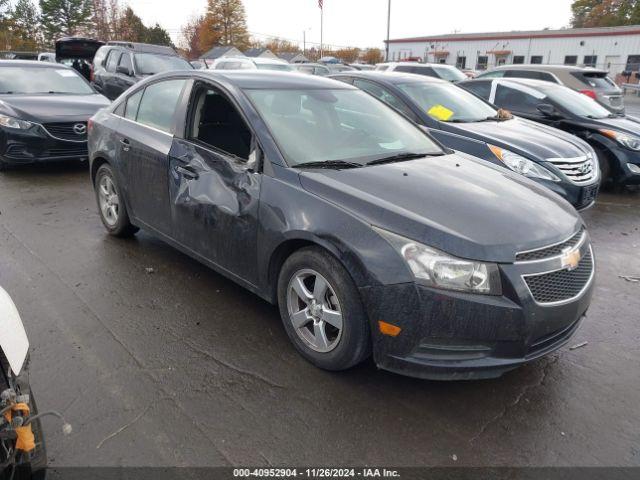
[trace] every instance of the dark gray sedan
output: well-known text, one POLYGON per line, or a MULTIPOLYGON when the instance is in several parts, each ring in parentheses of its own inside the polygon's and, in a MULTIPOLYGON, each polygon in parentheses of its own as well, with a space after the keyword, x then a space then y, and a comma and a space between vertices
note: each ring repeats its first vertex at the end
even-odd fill
POLYGON ((102 221, 109 234, 126 237, 143 228, 279 307, 285 330, 296 349, 315 366, 330 370, 346 369, 371 356, 380 368, 420 377, 456 379, 492 377, 554 351, 567 342, 578 327, 590 303, 595 269, 589 237, 580 218, 568 202, 520 175, 445 148, 402 115, 351 85, 318 77, 269 72, 228 72, 187 71, 154 76, 126 92, 114 105, 96 115, 90 125, 91 176, 102 221))

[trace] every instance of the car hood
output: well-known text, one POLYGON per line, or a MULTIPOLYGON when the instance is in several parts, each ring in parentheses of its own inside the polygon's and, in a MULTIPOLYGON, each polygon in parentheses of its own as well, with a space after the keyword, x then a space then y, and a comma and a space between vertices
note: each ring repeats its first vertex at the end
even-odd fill
POLYGON ((514 262, 516 253, 562 241, 574 233, 582 222, 572 206, 554 193, 532 181, 499 167, 491 166, 466 154, 458 153, 439 157, 428 157, 410 161, 345 170, 308 170, 300 173, 300 182, 306 190, 351 212, 368 223, 426 244, 462 258, 507 263, 514 262))
POLYGON ((640 119, 630 116, 625 116, 621 117, 616 117, 593 120, 588 118, 588 121, 592 122, 597 127, 616 130, 635 135, 640 137, 640 119))
POLYGON ((0 95, 0 113, 18 117, 22 119, 40 123, 55 121, 64 121, 87 120, 99 110, 110 105, 110 101, 100 94, 80 95, 14 95, 0 95))
POLYGON ((557 129, 519 118, 515 118, 508 121, 497 122, 493 121, 455 124, 446 124, 446 129, 450 131, 491 143, 498 146, 512 150, 520 154, 524 154, 530 158, 544 161, 550 158, 573 158, 583 156, 590 151, 585 143, 576 137, 557 129))

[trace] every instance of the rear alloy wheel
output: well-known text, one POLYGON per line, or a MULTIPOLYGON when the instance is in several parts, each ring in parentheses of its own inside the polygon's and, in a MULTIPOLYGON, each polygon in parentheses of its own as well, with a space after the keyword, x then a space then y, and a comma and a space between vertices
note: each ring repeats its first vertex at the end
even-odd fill
POLYGON ((111 235, 122 237, 127 237, 136 233, 139 229, 130 223, 127 211, 112 169, 108 164, 103 164, 98 170, 96 174, 95 185, 96 196, 101 219, 105 227, 111 235))
POLYGON ((283 324, 290 339, 301 355, 318 367, 328 370, 342 370, 347 369, 359 363, 369 356, 371 348, 370 332, 367 317, 363 307, 359 292, 350 276, 337 259, 327 252, 317 247, 309 247, 295 252, 285 262, 280 273, 278 285, 278 299, 283 324))

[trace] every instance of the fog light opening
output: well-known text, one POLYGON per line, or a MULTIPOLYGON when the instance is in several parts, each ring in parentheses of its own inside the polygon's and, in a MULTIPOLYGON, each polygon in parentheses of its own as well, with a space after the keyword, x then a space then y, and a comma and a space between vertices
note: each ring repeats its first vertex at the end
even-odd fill
POLYGON ((640 165, 635 164, 631 163, 627 163, 627 166, 632 173, 636 174, 640 174, 640 165))

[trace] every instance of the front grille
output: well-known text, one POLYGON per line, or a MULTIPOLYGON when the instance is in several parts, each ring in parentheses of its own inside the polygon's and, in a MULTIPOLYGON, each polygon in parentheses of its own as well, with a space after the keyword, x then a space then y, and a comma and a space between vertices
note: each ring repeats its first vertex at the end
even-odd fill
POLYGON ((547 160, 560 170, 573 182, 577 184, 582 184, 590 182, 594 179, 596 172, 595 163, 592 157, 590 156, 586 156, 571 158, 551 158, 547 160))
POLYGON ((78 141, 87 141, 87 122, 59 122, 57 123, 48 123, 43 125, 43 126, 51 136, 65 140, 78 141), (84 129, 83 133, 79 134, 74 130, 74 127, 82 125, 84 129))
POLYGON ((88 157, 88 149, 85 143, 84 145, 70 146, 71 147, 53 148, 49 149, 41 156, 48 157, 88 157))
POLYGON ((581 228, 576 234, 567 241, 554 245, 531 251, 516 254, 516 261, 526 261, 541 260, 561 255, 564 250, 569 249, 579 244, 584 234, 584 228, 581 228))
POLYGON ((527 276, 524 277, 527 285, 537 303, 546 304, 570 300, 578 296, 584 289, 592 276, 594 267, 592 254, 590 250, 580 261, 578 267, 574 270, 560 270, 549 273, 527 276))

